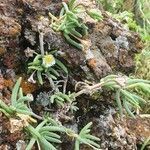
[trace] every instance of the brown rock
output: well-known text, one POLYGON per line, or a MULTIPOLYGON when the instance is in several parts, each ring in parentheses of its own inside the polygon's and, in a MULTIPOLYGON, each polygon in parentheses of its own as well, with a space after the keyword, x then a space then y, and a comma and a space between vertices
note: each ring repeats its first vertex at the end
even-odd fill
POLYGON ((1 46, 0 47, 0 56, 4 54, 6 52, 6 48, 1 46))
POLYGON ((15 37, 19 35, 20 35, 21 30, 21 26, 18 24, 14 18, 2 16, 0 19, 0 36, 7 37, 15 37))

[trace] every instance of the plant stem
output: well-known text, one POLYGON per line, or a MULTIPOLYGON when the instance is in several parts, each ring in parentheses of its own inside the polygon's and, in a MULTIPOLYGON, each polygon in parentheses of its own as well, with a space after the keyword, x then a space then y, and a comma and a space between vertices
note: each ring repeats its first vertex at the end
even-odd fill
POLYGON ((34 113, 32 113, 32 116, 40 120, 43 120, 44 118, 34 113))
POLYGON ((69 10, 69 9, 66 3, 64 2, 62 2, 63 5, 66 12, 70 11, 69 10))
POLYGON ((146 146, 146 144, 147 146, 150 141, 150 135, 146 140, 142 146, 141 150, 145 150, 144 149, 146 146))
POLYGON ((43 37, 43 33, 41 31, 39 34, 40 47, 41 55, 44 56, 44 48, 43 37))
MULTIPOLYGON (((68 34, 65 33, 63 34, 67 41, 72 45, 78 48, 79 49, 83 50, 84 48, 84 46, 82 44, 78 43, 70 38, 68 34)), ((77 37, 76 38, 77 40, 77 37)))
POLYGON ((0 107, 5 110, 8 114, 12 114, 14 112, 8 107, 10 106, 7 106, 0 98, 0 107))
POLYGON ((33 136, 40 138, 41 136, 39 132, 33 127, 32 127, 29 123, 28 126, 24 127, 28 130, 29 130, 29 131, 32 135, 33 136))
POLYGON ((103 86, 104 82, 101 82, 92 86, 88 86, 84 89, 83 89, 75 94, 75 97, 77 97, 83 94, 89 94, 93 91, 97 89, 99 89, 103 86))
POLYGON ((31 138, 31 139, 25 150, 31 150, 36 140, 35 138, 31 138))
POLYGON ((120 89, 116 91, 116 101, 119 109, 119 113, 122 120, 123 114, 123 110, 120 97, 120 89))
MULTIPOLYGON (((109 80, 104 81, 106 80, 100 82, 100 83, 90 86, 85 86, 85 88, 75 94, 75 97, 77 97, 83 94, 89 94, 93 92, 95 90, 101 89, 101 87, 106 85, 112 82, 113 81, 117 83, 118 84, 119 84, 116 80, 112 79, 107 79, 109 80)), ((115 85, 117 86, 118 89, 120 86, 115 85)))
POLYGON ((70 0, 69 5, 69 9, 72 10, 73 9, 73 5, 76 0, 70 0))

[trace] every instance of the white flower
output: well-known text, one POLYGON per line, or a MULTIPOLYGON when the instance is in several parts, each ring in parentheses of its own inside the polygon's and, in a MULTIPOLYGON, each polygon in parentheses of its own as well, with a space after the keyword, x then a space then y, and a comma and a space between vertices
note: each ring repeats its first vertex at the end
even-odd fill
POLYGON ((50 55, 45 55, 43 58, 43 66, 46 68, 53 66, 55 63, 55 57, 54 59, 53 55, 49 54, 50 55))

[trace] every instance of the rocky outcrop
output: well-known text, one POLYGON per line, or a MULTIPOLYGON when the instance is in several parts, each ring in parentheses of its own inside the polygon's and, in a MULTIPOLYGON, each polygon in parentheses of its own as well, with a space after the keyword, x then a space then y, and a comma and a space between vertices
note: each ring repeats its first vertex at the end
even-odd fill
MULTIPOLYGON (((54 32, 50 26, 50 19, 48 16, 48 11, 57 16, 60 11, 62 5, 60 0, 4 0, 0 5, 0 68, 1 72, 0 87, 0 91, 4 97, 9 94, 10 98, 10 89, 12 88, 13 80, 16 76, 23 76, 25 79, 22 84, 24 93, 32 93, 37 94, 39 89, 37 85, 28 84, 27 81, 27 71, 26 63, 28 59, 25 55, 25 50, 28 48, 39 52, 39 31, 44 33, 44 45, 45 51, 57 50, 59 59, 66 65, 70 73, 69 76, 69 82, 70 86, 74 86, 75 82, 89 80, 87 81, 98 82, 103 77, 111 73, 116 73, 120 72, 128 74, 132 73, 134 70, 134 56, 142 50, 142 43, 137 33, 132 32, 124 29, 122 24, 121 24, 103 11, 102 10, 103 19, 102 21, 96 22, 91 19, 87 18, 84 14, 80 16, 88 28, 88 35, 83 39, 87 46, 87 48, 83 51, 79 50, 67 43, 67 42, 60 32, 54 32)), ((79 121, 86 115, 87 120, 93 121, 96 124, 92 132, 99 131, 98 135, 102 140, 102 148, 119 149, 134 149, 136 145, 136 139, 135 141, 136 133, 132 136, 131 132, 133 128, 129 129, 129 133, 126 128, 128 122, 124 125, 121 123, 110 120, 109 116, 105 116, 105 112, 100 112, 111 104, 111 97, 106 101, 108 95, 102 95, 99 99, 104 100, 97 103, 92 101, 93 105, 89 104, 88 98, 83 96, 83 105, 79 103, 79 107, 84 110, 78 111, 82 114, 77 114, 79 121), (85 113, 88 110, 93 110, 92 113, 94 120, 90 119, 90 115, 85 113), (102 103, 107 106, 97 106, 102 103), (117 139, 122 137, 123 135, 123 140, 117 139), (103 113, 100 117, 99 113, 103 113), (115 135, 109 135, 113 133, 115 135)), ((86 5, 86 7, 95 8, 97 7, 95 1, 83 0, 82 3, 86 5)), ((7 139, 10 143, 10 139, 7 139)))

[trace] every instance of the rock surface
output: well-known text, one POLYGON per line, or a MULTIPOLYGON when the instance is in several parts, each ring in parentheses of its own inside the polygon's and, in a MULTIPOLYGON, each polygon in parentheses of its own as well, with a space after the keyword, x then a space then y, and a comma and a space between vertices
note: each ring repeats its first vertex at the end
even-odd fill
MULTIPOLYGON (((73 71, 75 74, 76 70, 80 70, 80 73, 83 74, 82 81, 86 78, 96 79, 100 79, 101 77, 105 76, 111 72, 122 71, 120 72, 130 73, 134 68, 134 63, 133 59, 136 53, 140 51, 142 47, 142 44, 138 35, 129 31, 125 30, 118 22, 103 12, 104 20, 97 23, 89 20, 84 21, 89 28, 89 34, 86 38, 90 43, 89 52, 85 53, 78 50, 66 43, 65 39, 60 34, 55 32, 49 27, 50 23, 49 19, 47 15, 49 11, 55 15, 57 15, 60 10, 61 6, 61 1, 55 1, 55 2, 47 0, 43 2, 35 0, 31 1, 30 0, 26 1, 22 0, 18 2, 10 0, 5 0, 1 5, 1 19, 0 23, 1 43, 1 55, 11 49, 14 50, 19 50, 23 51, 28 47, 37 49, 38 41, 38 31, 40 27, 44 33, 44 37, 45 47, 49 47, 48 51, 54 48, 65 53, 63 57, 66 60, 67 64, 70 68, 74 68, 73 71), (92 55, 92 58, 88 59, 85 57, 89 57, 86 55, 92 55), (87 74, 91 75, 91 77, 87 77, 87 74)), ((88 7, 95 8, 96 6, 95 2, 82 1, 82 3, 88 7)))
MULTIPOLYGON (((137 34, 127 30, 117 21, 103 12, 104 19, 99 22, 93 22, 89 19, 83 20, 89 28, 89 35, 84 39, 89 45, 88 49, 84 51, 79 50, 68 44, 60 32, 54 32, 50 27, 50 19, 48 16, 48 12, 50 12, 57 16, 61 8, 61 0, 4 0, 0 5, 0 68, 1 72, 0 81, 0 91, 2 96, 8 99, 10 98, 10 91, 14 82, 14 78, 20 75, 23 76, 27 72, 26 67, 26 63, 28 59, 25 55, 25 50, 29 48, 39 52, 39 28, 44 34, 44 47, 46 51, 54 50, 58 50, 59 56, 65 65, 69 68, 70 74, 70 86, 74 86, 75 82, 88 80, 93 82, 97 82, 103 77, 113 72, 120 72, 128 74, 132 73, 134 69, 134 56, 142 50, 142 42, 137 34)), ((83 102, 79 102, 79 106, 81 109, 80 114, 76 114, 80 123, 78 127, 82 126, 86 122, 93 121, 94 123, 93 133, 101 139, 101 145, 103 149, 120 149, 137 150, 136 145, 148 136, 147 130, 150 131, 149 126, 149 120, 140 120, 127 119, 122 122, 114 118, 111 113, 106 112, 108 107, 113 105, 112 104, 113 97, 108 98, 109 92, 107 95, 101 96, 98 101, 94 101, 92 105, 90 105, 89 98, 83 96, 81 99, 84 99, 83 102), (137 122, 139 126, 135 126, 137 122), (137 131, 141 130, 141 132, 137 131)), ((4 130, 0 132, 0 142, 2 138, 0 149, 9 149, 6 144, 12 141, 12 149, 16 145, 17 141, 23 139, 21 133, 11 134, 8 131, 4 130), (5 134, 5 137, 1 136, 5 134)), ((25 79, 22 84, 25 93, 36 93, 40 89, 37 85, 28 84, 25 76, 25 79)), ((97 7, 95 1, 84 0, 82 3, 86 3, 87 7, 93 8, 97 7)), ((4 125, 2 121, 6 120, 0 115, 0 128, 4 128, 4 125)), ((62 146, 67 150, 66 145, 62 144, 62 146)), ((88 149, 86 147, 82 149, 88 149)))

